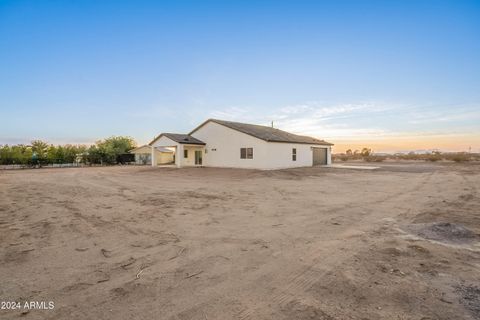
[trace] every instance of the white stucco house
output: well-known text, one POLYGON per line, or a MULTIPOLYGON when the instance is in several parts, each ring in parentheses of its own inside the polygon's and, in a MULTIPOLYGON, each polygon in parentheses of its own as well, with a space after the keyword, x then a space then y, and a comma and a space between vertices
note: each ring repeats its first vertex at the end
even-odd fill
POLYGON ((149 143, 152 167, 161 164, 159 151, 164 150, 173 151, 172 159, 177 167, 194 166, 263 169, 277 169, 331 164, 331 148, 333 144, 312 137, 297 135, 271 127, 213 119, 208 119, 197 127, 187 134, 162 133, 149 143))

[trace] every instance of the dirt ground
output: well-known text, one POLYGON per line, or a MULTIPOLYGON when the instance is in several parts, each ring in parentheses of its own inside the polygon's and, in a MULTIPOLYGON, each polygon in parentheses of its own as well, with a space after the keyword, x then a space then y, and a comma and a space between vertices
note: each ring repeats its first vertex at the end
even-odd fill
POLYGON ((0 178, 0 301, 54 301, 54 310, 0 310, 1 319, 244 319, 394 319, 480 319, 480 164, 386 163, 374 171, 331 168, 309 168, 269 171, 199 168, 182 169, 137 167, 80 168, 1 171, 0 178))

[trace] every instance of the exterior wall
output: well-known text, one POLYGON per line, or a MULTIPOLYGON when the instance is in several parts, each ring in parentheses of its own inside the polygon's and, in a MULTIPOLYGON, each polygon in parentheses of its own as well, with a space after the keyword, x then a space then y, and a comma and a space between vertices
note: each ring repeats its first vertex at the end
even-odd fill
POLYGON ((206 152, 203 158, 204 166, 215 167, 253 168, 263 168, 267 157, 266 142, 213 122, 209 122, 190 135, 206 143, 206 152), (253 159, 240 159, 240 147, 252 147, 254 150, 253 159))
POLYGON ((165 136, 162 136, 162 137, 154 142, 151 146, 156 147, 174 147, 178 145, 178 143, 165 136))
POLYGON ((151 149, 150 146, 142 146, 137 148, 136 148, 130 151, 130 153, 138 154, 142 154, 151 153, 151 149))
POLYGON ((269 168, 278 168, 301 167, 312 166, 313 162, 313 156, 312 152, 311 145, 303 144, 279 143, 270 142, 272 143, 267 143, 268 147, 269 159, 267 164, 269 168), (292 153, 294 147, 296 150, 296 161, 292 161, 292 153))
MULTIPOLYGON (((237 131, 213 122, 209 122, 190 135, 206 143, 205 148, 207 152, 203 155, 203 166, 218 167, 249 168, 262 169, 276 169, 298 167, 312 166, 313 162, 313 158, 312 147, 323 147, 318 145, 266 142, 262 140, 237 131), (253 147, 253 159, 240 159, 240 147, 253 147), (297 148, 297 161, 292 161, 292 149, 297 148)), ((324 146, 327 150, 327 160, 331 163, 331 146, 324 146)))
POLYGON ((183 145, 181 144, 177 144, 175 154, 175 164, 179 169, 182 165, 183 161, 182 162, 183 150, 183 145))
POLYGON ((204 146, 194 146, 184 145, 184 146, 183 150, 189 150, 188 151, 188 158, 184 158, 184 151, 178 156, 181 157, 181 166, 195 166, 195 151, 201 151, 202 153, 202 165, 204 165, 204 146))
POLYGON ((157 164, 165 164, 172 163, 174 159, 174 153, 163 152, 157 151, 157 164))

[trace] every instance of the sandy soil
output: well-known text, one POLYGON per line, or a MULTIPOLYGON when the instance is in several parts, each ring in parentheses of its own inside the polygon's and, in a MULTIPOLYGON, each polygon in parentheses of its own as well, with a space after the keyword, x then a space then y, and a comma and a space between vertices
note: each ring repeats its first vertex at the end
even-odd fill
POLYGON ((54 301, 54 310, 0 310, 0 318, 51 319, 387 319, 480 319, 480 246, 477 239, 480 231, 480 165, 389 163, 374 171, 320 168, 308 168, 277 171, 263 171, 199 168, 186 169, 134 167, 48 169, 0 172, 0 301, 54 301))

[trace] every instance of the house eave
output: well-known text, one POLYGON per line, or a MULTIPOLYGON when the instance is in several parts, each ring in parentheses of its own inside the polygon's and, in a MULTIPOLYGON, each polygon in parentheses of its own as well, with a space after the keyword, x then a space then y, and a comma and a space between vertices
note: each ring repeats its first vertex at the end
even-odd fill
POLYGON ((327 142, 296 142, 288 141, 270 140, 266 140, 260 139, 262 140, 271 143, 281 143, 298 144, 314 145, 325 146, 333 146, 334 144, 327 142))

